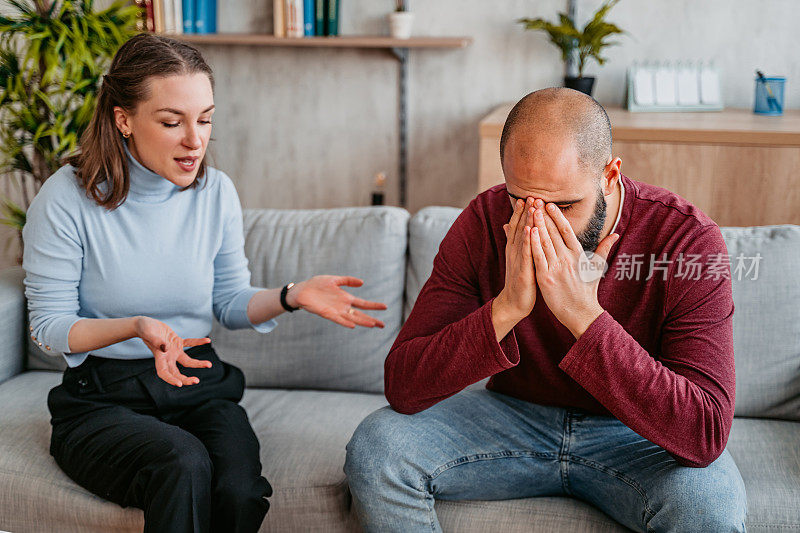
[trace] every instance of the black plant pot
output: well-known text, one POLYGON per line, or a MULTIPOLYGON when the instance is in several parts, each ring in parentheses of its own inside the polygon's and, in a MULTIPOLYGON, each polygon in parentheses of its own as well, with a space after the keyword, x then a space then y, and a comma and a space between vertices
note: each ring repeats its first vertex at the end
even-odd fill
POLYGON ((564 79, 564 86, 584 93, 591 96, 595 79, 595 77, 578 77, 566 76, 564 79))

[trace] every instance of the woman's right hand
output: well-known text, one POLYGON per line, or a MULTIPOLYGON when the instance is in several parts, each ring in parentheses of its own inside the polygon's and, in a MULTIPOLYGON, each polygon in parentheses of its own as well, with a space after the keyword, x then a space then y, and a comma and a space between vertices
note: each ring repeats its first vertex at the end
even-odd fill
POLYGON ((198 378, 183 375, 179 370, 176 363, 189 368, 208 368, 212 366, 211 361, 193 359, 185 352, 183 348, 207 344, 211 342, 210 338, 192 338, 182 339, 166 324, 153 318, 142 316, 136 321, 136 335, 141 338, 154 355, 157 374, 160 378, 168 383, 178 387, 195 384, 199 382, 198 378))

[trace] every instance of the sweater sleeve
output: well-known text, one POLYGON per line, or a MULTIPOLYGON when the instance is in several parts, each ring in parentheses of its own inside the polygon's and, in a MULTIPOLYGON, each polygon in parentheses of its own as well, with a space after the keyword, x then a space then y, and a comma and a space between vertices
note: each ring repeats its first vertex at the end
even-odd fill
POLYGON ((79 230, 79 207, 75 191, 69 190, 67 176, 54 174, 44 184, 29 206, 22 233, 24 245, 23 257, 24 281, 29 317, 29 333, 43 352, 53 356, 63 356, 72 367, 89 352, 71 353, 68 338, 71 327, 81 319, 78 289, 82 273, 83 247, 79 230))
POLYGON ((665 449, 681 466, 706 467, 724 451, 733 420, 735 397, 735 377, 732 322, 734 308, 727 250, 718 225, 702 227, 687 240, 688 246, 682 251, 685 257, 693 255, 703 257, 703 268, 688 275, 679 271, 681 262, 674 256, 667 271, 667 289, 659 353, 650 354, 605 310, 577 340, 558 366, 589 392, 615 416, 638 434, 665 449), (724 259, 724 268, 713 269, 709 264, 724 259))
POLYGON ((421 411, 458 392, 468 385, 516 365, 519 361, 519 353, 513 330, 498 344, 491 316, 493 298, 486 302, 481 302, 475 266, 471 264, 467 236, 479 226, 474 214, 468 207, 457 219, 441 243, 434 261, 431 275, 423 287, 407 320, 403 326, 385 361, 385 392, 387 400, 395 411, 405 414, 411 414, 421 411))
POLYGON ((274 318, 258 324, 252 324, 247 314, 247 306, 253 295, 265 289, 249 285, 251 276, 244 250, 243 215, 238 195, 232 182, 226 174, 220 172, 221 201, 224 221, 223 236, 221 246, 214 259, 213 312, 219 323, 230 330, 251 328, 261 333, 268 333, 278 325, 274 318))

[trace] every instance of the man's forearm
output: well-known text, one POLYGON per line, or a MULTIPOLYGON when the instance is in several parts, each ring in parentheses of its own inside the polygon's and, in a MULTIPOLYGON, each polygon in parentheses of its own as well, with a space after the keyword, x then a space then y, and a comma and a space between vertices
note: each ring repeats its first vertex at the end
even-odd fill
POLYGON ((518 317, 506 302, 502 291, 492 302, 491 316, 498 344, 524 317, 518 317))
POLYGON ((75 353, 92 351, 136 337, 136 325, 140 316, 109 319, 92 319, 86 318, 79 320, 71 327, 68 335, 69 353, 75 353))

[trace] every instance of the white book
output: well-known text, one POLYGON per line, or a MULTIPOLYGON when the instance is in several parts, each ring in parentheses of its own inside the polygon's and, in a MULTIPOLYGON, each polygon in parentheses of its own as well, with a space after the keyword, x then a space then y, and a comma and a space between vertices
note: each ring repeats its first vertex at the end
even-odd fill
POLYGON ((303 0, 284 0, 284 13, 286 29, 286 36, 295 38, 304 36, 303 5, 303 0))
POLYGON ((175 27, 174 31, 178 34, 182 34, 184 25, 183 20, 183 5, 182 7, 183 0, 172 0, 174 8, 174 23, 175 27))
POLYGON ((173 0, 163 0, 164 24, 164 33, 174 33, 174 13, 173 0))

